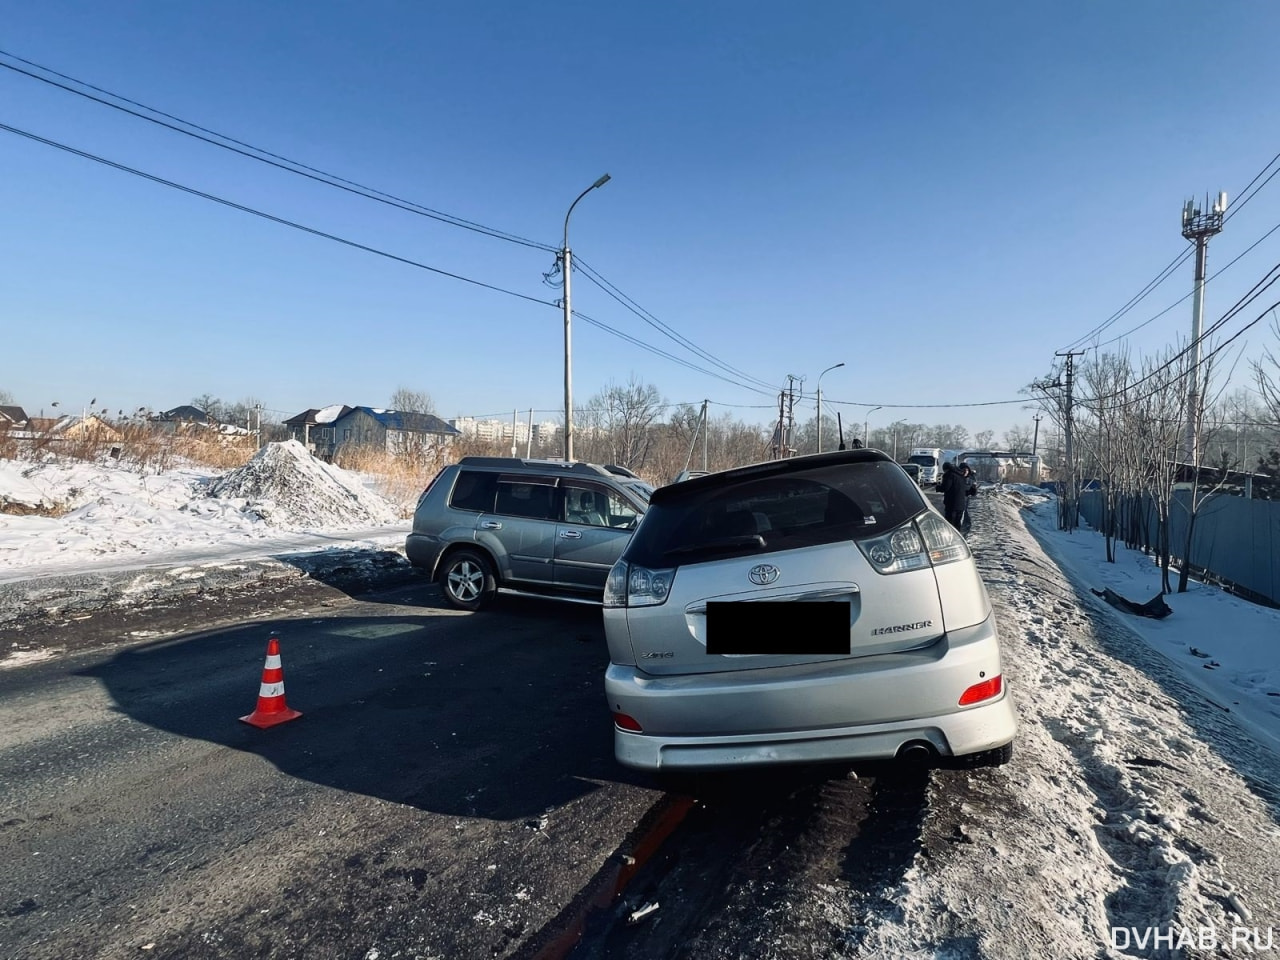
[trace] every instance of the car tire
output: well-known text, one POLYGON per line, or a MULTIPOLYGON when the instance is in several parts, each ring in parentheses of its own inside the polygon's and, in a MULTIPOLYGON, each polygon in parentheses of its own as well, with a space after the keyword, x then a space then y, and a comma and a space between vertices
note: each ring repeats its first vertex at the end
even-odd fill
POLYGON ((1013 752, 1013 744, 1011 742, 1003 746, 980 752, 961 756, 956 758, 957 766, 966 769, 1001 766, 1010 762, 1013 752))
POLYGON ((472 550, 459 550, 448 555, 441 567, 437 580, 447 602, 455 608, 468 611, 477 611, 488 605, 496 594, 497 586, 491 561, 483 554, 472 550))

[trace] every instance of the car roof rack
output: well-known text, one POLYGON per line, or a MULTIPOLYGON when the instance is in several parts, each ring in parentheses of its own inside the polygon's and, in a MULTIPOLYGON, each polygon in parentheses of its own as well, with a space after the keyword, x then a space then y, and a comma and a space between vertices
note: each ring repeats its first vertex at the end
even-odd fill
POLYGON ((567 462, 563 460, 539 459, 531 459, 512 457, 468 456, 459 459, 459 465, 503 469, 524 468, 545 471, 562 471, 567 473, 586 474, 597 476, 612 476, 616 474, 602 466, 581 461, 567 462))

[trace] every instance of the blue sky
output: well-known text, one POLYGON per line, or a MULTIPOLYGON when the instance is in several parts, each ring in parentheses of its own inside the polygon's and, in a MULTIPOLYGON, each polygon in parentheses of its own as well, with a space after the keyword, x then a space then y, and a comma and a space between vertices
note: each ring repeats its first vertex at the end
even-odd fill
MULTIPOLYGON (((574 398, 579 404, 611 382, 653 382, 670 402, 712 400, 749 421, 767 421, 770 395, 797 374, 809 398, 824 367, 823 394, 849 421, 903 419, 1001 431, 1032 418, 1020 405, 944 407, 1012 400, 1051 368, 1053 354, 1110 316, 1184 248, 1178 215, 1186 195, 1239 190, 1280 151, 1273 94, 1280 89, 1280 7, 1270 3, 657 3, 312 3, 4 2, 1 49, 275 153, 418 203, 554 247, 571 201, 606 170, 613 179, 576 207, 569 234, 574 254, 651 314, 727 364, 768 384, 759 392, 680 366, 577 320, 574 326, 574 398)), ((0 131, 0 287, 5 319, 0 385, 32 413, 51 407, 170 408, 207 392, 230 402, 252 396, 284 416, 329 403, 384 405, 398 386, 430 392, 443 416, 537 410, 547 420, 563 405, 563 329, 559 310, 466 284, 261 220, 0 131)), ((1 69, 0 122, 336 235, 540 300, 560 296, 541 281, 554 255, 407 214, 201 143, 1 69)), ((573 308, 704 369, 725 372, 666 338, 576 273, 573 308)), ((1280 177, 1237 214, 1209 249, 1212 273, 1280 221, 1280 177)), ((1214 320, 1280 258, 1279 231, 1208 287, 1206 320, 1214 320)), ((1189 302, 1124 339, 1134 356, 1150 355, 1189 335, 1189 302)), ((1191 290, 1189 262, 1102 338, 1129 330, 1191 290)), ((1246 359, 1274 342, 1264 321, 1243 338, 1246 359)))

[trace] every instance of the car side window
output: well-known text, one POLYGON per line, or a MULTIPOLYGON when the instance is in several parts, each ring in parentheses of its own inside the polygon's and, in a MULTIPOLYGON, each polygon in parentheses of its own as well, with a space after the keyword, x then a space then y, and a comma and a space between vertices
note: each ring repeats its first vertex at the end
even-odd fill
POLYGON ((607 510, 605 519, 608 525, 614 528, 625 529, 632 529, 638 524, 641 514, 631 503, 617 493, 609 492, 607 496, 607 510))
POLYGON ((497 483, 496 504, 495 509, 497 513, 517 517, 544 520, 555 520, 555 488, 552 481, 539 482, 535 479, 501 477, 497 483))
POLYGON ((595 526, 608 526, 607 515, 607 494, 594 488, 565 483, 563 487, 563 519, 567 522, 595 526))
POLYGON ((498 482, 498 474, 469 470, 462 470, 454 484, 449 505, 456 509, 480 512, 493 512, 498 482))
POLYGON ((614 491, 565 482, 562 486, 564 493, 561 519, 567 522, 620 529, 630 529, 634 527, 640 515, 638 510, 620 494, 614 491))

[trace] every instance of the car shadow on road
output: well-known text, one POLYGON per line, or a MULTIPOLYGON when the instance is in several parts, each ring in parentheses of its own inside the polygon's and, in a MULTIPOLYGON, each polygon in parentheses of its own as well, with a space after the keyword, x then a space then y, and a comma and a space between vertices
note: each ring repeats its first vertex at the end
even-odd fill
POLYGON ((372 593, 422 581, 422 574, 413 568, 402 552, 390 548, 382 549, 359 548, 277 554, 272 559, 298 570, 311 579, 355 598, 362 598, 372 593))
POLYGON ((608 781, 646 783, 614 762, 611 723, 603 694, 603 674, 607 661, 599 610, 547 603, 507 601, 479 615, 423 608, 421 613, 286 619, 193 634, 124 650, 83 673, 98 678, 122 714, 160 730, 260 756, 290 777, 444 814, 505 820, 534 817, 591 792, 608 781), (239 721, 257 703, 267 638, 279 636, 288 707, 302 711, 302 718, 262 731, 239 721))

